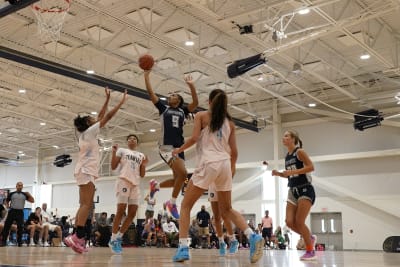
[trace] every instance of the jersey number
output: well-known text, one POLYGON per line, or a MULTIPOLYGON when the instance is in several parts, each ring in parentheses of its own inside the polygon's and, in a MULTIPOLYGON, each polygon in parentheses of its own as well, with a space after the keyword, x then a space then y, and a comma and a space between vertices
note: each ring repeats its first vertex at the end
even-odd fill
POLYGON ((172 115, 172 126, 175 128, 179 128, 179 116, 172 115))

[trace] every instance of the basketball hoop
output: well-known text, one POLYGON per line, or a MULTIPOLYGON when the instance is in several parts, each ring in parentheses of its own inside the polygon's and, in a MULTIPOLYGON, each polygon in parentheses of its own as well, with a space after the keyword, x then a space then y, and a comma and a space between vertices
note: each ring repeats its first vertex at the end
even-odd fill
POLYGON ((52 41, 57 42, 60 38, 60 34, 66 15, 70 8, 71 2, 73 0, 42 0, 37 3, 32 4, 32 10, 35 15, 37 19, 38 33, 43 41, 52 41))

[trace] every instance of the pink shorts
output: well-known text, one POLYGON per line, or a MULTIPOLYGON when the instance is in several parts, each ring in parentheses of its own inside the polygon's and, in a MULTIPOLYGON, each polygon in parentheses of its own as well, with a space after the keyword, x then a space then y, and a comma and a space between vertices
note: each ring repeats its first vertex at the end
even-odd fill
POLYGON ((223 160, 215 162, 207 163, 196 169, 193 174, 191 179, 194 185, 207 191, 212 183, 216 192, 221 191, 232 191, 232 179, 231 164, 230 159, 226 159, 228 160, 223 160))
POLYGON ((134 185, 126 180, 121 178, 118 178, 116 182, 115 187, 117 199, 117 203, 120 204, 137 205, 139 204, 140 196, 139 186, 134 185))
POLYGON ((75 174, 75 178, 77 182, 78 186, 81 185, 85 185, 89 183, 90 182, 94 183, 97 177, 95 177, 92 175, 84 173, 83 174, 81 170, 80 169, 79 173, 75 174))

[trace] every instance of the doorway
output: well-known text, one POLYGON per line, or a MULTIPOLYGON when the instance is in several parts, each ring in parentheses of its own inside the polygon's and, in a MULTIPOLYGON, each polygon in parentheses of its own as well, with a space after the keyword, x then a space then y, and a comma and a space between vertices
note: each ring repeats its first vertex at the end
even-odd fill
POLYGON ((342 214, 339 212, 325 212, 321 213, 310 213, 311 221, 311 232, 317 235, 317 243, 325 245, 325 250, 343 250, 343 243, 342 220, 342 214))

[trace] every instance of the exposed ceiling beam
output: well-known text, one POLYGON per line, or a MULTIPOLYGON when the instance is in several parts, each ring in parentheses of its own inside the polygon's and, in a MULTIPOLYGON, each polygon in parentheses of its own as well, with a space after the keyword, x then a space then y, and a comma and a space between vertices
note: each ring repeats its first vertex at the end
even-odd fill
POLYGON ((4 6, 0 7, 0 18, 8 15, 26 7, 34 3, 40 1, 38 0, 20 0, 18 3, 14 4, 5 4, 4 6))
MULTIPOLYGON (((130 95, 144 99, 149 99, 147 91, 131 85, 126 84, 113 80, 97 75, 88 74, 84 71, 64 65, 31 55, 2 46, 0 46, 0 57, 40 69, 54 73, 92 84, 103 87, 108 87, 113 90, 124 92, 127 88, 129 96, 130 95)), ((249 130, 258 132, 259 130, 256 125, 234 117, 233 120, 238 127, 241 127, 249 130)), ((159 97, 164 97, 166 96, 159 95, 159 97)), ((200 107, 199 110, 203 110, 200 107)))

